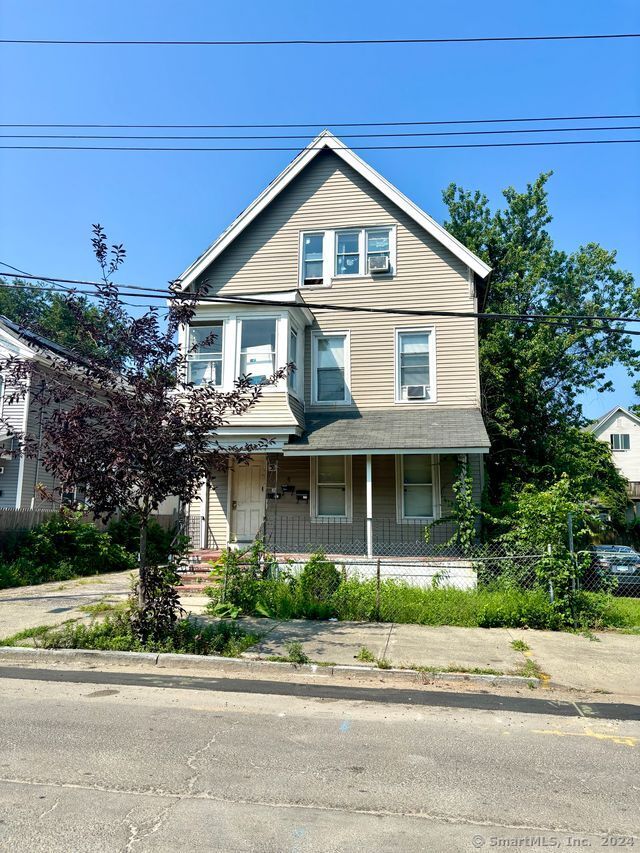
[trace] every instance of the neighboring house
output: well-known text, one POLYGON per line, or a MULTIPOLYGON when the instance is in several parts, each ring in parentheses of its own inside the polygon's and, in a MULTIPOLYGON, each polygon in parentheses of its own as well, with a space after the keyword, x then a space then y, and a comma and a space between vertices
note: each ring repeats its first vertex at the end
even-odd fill
MULTIPOLYGON (((222 390, 230 390, 237 375, 250 373, 257 383, 291 361, 297 369, 275 387, 266 387, 259 404, 221 429, 216 439, 225 446, 264 438, 272 441, 267 453, 255 454, 249 464, 230 463, 228 472, 215 472, 191 508, 192 533, 201 519, 201 547, 218 548, 266 536, 270 549, 295 555, 322 546, 329 553, 366 556, 398 556, 424 553, 424 526, 448 514, 455 478, 462 469, 471 472, 475 499, 480 500, 484 456, 490 445, 481 414, 477 322, 475 316, 438 316, 437 311, 476 313, 479 293, 491 269, 327 130, 311 143, 179 278, 184 289, 205 281, 216 303, 202 301, 181 345, 193 345, 217 331, 216 341, 189 356, 190 379, 195 383, 212 382, 222 390), (350 306, 435 313, 422 315, 352 312, 350 306)), ((433 541, 443 541, 453 530, 445 525, 434 528, 433 541)))
MULTIPOLYGON (((39 436, 42 419, 42 409, 34 402, 28 386, 25 395, 14 401, 10 400, 11 394, 0 369, 0 505, 0 509, 49 509, 52 505, 50 501, 43 501, 39 492, 39 484, 52 493, 57 484, 43 468, 40 459, 13 455, 12 451, 16 448, 16 438, 11 435, 11 431, 39 436)), ((31 373, 30 382, 48 382, 63 361, 77 368, 80 360, 75 354, 15 323, 4 316, 0 316, 0 363, 11 357, 35 363, 36 369, 31 373)))
POLYGON ((616 466, 629 483, 629 497, 634 517, 640 516, 640 417, 620 406, 616 406, 592 424, 587 427, 596 437, 610 445, 616 466))

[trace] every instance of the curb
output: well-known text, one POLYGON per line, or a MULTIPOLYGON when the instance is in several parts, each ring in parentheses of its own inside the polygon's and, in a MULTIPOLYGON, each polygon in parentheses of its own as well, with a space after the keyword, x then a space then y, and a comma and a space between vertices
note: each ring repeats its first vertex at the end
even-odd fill
POLYGON ((233 658, 187 654, 126 652, 74 649, 45 649, 25 647, 0 646, 0 662, 20 664, 93 664, 98 663, 128 665, 143 664, 161 668, 178 668, 192 670, 243 674, 296 673, 307 676, 354 679, 384 682, 398 682, 424 685, 434 681, 478 683, 500 686, 539 687, 541 679, 514 675, 495 675, 400 669, 380 669, 376 667, 340 665, 299 664, 261 660, 253 658, 233 658))

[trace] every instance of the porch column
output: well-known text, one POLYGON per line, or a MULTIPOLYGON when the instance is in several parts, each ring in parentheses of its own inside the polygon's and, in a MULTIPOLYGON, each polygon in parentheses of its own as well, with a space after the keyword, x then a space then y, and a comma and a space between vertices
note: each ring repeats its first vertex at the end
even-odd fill
POLYGON ((200 500, 200 508, 201 512, 200 523, 200 547, 202 550, 206 550, 208 545, 208 538, 207 533, 208 529, 209 489, 209 483, 208 478, 205 478, 201 485, 200 500))
POLYGON ((370 560, 373 556, 373 499, 372 476, 372 458, 371 454, 366 454, 366 534, 367 556, 370 560))

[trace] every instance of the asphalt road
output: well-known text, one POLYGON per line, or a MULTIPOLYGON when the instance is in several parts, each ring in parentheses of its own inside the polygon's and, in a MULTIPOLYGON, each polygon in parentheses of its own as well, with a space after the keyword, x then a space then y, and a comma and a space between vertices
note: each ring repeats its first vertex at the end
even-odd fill
POLYGON ((114 678, 101 683, 97 672, 85 672, 86 679, 49 680, 25 669, 19 678, 0 678, 0 849, 11 851, 133 851, 395 851, 470 851, 476 849, 524 848, 595 849, 628 846, 640 823, 639 722, 514 711, 407 704, 340 697, 244 692, 240 680, 229 689, 190 689, 182 683, 120 683, 114 678))

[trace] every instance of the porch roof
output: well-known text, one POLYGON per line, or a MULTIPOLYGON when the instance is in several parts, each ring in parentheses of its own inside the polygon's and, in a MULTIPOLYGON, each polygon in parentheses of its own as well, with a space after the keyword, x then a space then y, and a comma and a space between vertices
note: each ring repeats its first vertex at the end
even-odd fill
POLYGON ((434 452, 432 453, 487 453, 491 444, 479 409, 434 407, 417 410, 399 406, 392 409, 316 415, 306 414, 306 430, 301 437, 289 440, 283 447, 284 455, 366 454, 434 452))

